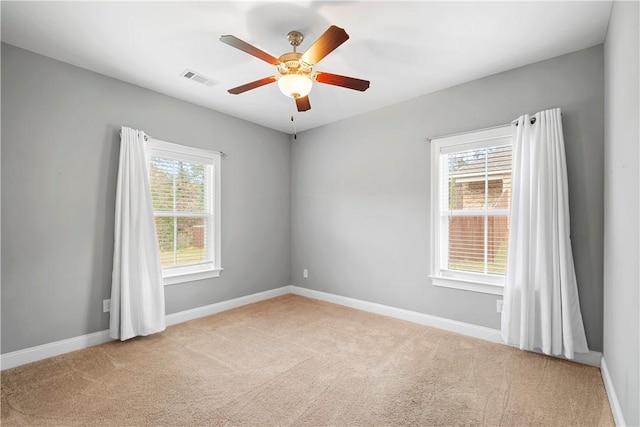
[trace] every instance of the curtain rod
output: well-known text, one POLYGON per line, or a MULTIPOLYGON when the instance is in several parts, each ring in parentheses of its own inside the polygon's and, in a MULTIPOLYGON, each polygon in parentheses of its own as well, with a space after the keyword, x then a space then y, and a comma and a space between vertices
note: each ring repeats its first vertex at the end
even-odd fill
MULTIPOLYGON (((530 122, 530 123, 532 126, 535 122, 536 124, 536 117, 531 117, 530 122)), ((510 123, 514 123, 517 127, 519 123, 518 119, 515 120, 510 123)), ((562 118, 562 114, 561 112, 561 116, 562 118)))
MULTIPOLYGON (((535 122, 536 124, 536 118, 534 117, 533 116, 530 120, 530 124, 533 125, 535 122)), ((516 127, 519 123, 518 119, 517 119, 510 123, 514 123, 516 127)))
MULTIPOLYGON (((518 118, 509 124, 501 125, 490 127, 463 132, 444 135, 428 138, 424 138, 424 142, 430 143, 434 139, 448 138, 449 137, 463 135, 468 133, 472 133, 484 131, 501 128, 509 125, 514 123, 518 127, 518 118)), ((532 117, 530 120, 530 125, 536 123, 536 118, 532 117)))
MULTIPOLYGON (((227 158, 228 156, 228 154, 224 152, 221 151, 209 150, 220 155, 223 158, 227 158)), ((148 141, 150 137, 151 138, 153 138, 149 135, 145 134, 144 137, 145 141, 148 141)), ((119 131, 119 136, 122 137, 122 133, 123 132, 119 131)))

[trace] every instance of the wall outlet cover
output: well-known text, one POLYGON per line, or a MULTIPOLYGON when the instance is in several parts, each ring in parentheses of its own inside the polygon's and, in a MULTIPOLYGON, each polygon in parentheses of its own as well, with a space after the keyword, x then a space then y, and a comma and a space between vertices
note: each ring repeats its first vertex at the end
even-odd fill
POLYGON ((308 271, 307 269, 303 269, 303 278, 308 278, 308 271))
POLYGON ((109 299, 104 299, 103 302, 103 312, 110 312, 111 300, 109 299))

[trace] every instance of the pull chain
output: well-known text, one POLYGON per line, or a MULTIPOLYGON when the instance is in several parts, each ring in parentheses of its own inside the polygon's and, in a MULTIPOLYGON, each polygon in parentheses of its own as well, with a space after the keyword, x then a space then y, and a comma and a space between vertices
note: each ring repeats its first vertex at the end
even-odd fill
POLYGON ((297 134, 296 125, 293 114, 291 117, 292 124, 293 123, 294 132, 293 136, 294 134, 294 139, 298 140, 297 139, 297 134))

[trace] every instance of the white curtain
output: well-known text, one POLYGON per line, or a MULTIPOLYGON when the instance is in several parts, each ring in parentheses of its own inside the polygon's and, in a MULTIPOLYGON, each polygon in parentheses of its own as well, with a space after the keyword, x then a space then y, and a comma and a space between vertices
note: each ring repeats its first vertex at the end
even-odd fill
POLYGON ((143 131, 122 127, 118 178, 117 185, 115 217, 115 237, 112 282, 110 319, 110 336, 115 339, 125 340, 140 335, 147 335, 165 330, 165 302, 160 257, 148 178, 148 153, 146 137, 143 131))
POLYGON ((566 162, 560 109, 552 109, 537 113, 533 124, 529 115, 522 116, 512 124, 513 154, 512 201, 501 334, 504 342, 529 350, 540 349, 546 354, 563 355, 570 359, 574 359, 574 352, 588 352, 586 338, 580 308, 570 237, 570 226, 566 162))

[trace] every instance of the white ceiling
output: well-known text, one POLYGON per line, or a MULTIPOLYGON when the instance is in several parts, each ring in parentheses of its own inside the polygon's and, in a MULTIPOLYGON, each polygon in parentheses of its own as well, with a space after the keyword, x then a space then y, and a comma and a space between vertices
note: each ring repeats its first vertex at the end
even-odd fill
POLYGON ((604 41, 612 2, 479 2, 371 2, 359 1, 329 2, 290 1, 230 2, 1 2, 1 41, 47 56, 287 133, 293 132, 290 116, 295 115, 298 132, 492 74, 599 44, 604 41), (314 69, 370 80, 371 88, 363 93, 333 86, 315 83, 310 95, 312 110, 298 114, 293 100, 281 94, 275 83, 238 95, 227 94, 227 89, 277 73, 274 66, 220 42, 219 35, 231 34, 277 57, 292 49, 285 37, 290 30, 298 30, 306 36, 299 50, 303 51, 332 24, 345 29, 351 38, 320 62, 314 69), (211 88, 179 76, 187 67, 220 82, 211 88))

